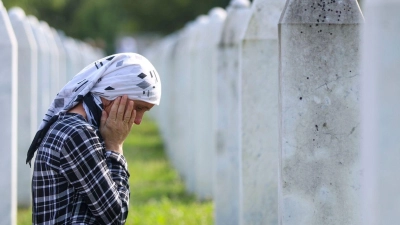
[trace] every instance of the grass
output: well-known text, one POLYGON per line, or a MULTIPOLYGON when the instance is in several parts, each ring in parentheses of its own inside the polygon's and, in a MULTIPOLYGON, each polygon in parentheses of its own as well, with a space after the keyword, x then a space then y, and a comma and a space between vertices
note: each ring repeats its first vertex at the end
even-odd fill
MULTIPOLYGON (((212 202, 200 202, 192 195, 186 193, 184 185, 176 171, 171 168, 164 151, 162 140, 158 132, 157 125, 146 116, 140 126, 134 126, 124 145, 124 154, 127 160, 130 174, 130 187, 131 193, 129 214, 126 224, 129 225, 208 225, 213 224, 213 206, 212 202)), ((18 224, 22 225, 31 224, 31 209, 18 209, 18 224)))

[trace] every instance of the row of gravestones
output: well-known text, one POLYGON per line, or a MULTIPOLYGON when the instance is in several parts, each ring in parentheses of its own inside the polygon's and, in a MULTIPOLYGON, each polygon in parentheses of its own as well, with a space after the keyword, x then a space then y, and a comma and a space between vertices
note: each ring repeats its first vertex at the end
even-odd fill
POLYGON ((0 183, 0 224, 15 224, 17 206, 22 207, 29 207, 31 203, 31 168, 25 164, 26 154, 37 128, 52 100, 63 85, 82 68, 94 60, 103 56, 102 51, 87 44, 66 36, 52 28, 46 22, 38 21, 34 16, 26 16, 23 10, 19 8, 12 8, 7 12, 0 0, 0 88, 1 121, 2 127, 0 135, 2 161, 0 168, 2 179, 0 183))
POLYGON ((213 199, 215 203, 215 221, 216 225, 255 224, 319 225, 338 224, 397 224, 400 220, 400 181, 398 177, 400 154, 400 108, 397 103, 400 95, 400 77, 398 72, 400 59, 400 0, 363 0, 366 23, 356 0, 254 0, 252 4, 247 0, 232 0, 227 10, 217 8, 189 23, 181 30, 166 37, 149 48, 145 54, 155 65, 163 80, 163 97, 161 105, 153 114, 159 123, 169 157, 186 184, 187 190, 202 199, 213 199))

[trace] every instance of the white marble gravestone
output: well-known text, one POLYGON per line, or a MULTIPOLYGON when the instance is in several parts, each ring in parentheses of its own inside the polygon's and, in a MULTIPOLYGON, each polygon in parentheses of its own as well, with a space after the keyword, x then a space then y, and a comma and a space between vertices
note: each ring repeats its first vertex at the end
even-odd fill
POLYGON ((75 50, 77 59, 78 59, 77 62, 78 72, 79 72, 88 65, 86 63, 85 55, 84 51, 82 51, 81 43, 83 43, 78 39, 76 39, 72 38, 74 45, 75 50))
POLYGON ((12 225, 16 224, 17 205, 17 125, 18 107, 17 109, 18 94, 17 53, 17 41, 7 13, 1 1, 0 2, 0 60, 1 64, 0 69, 0 88, 1 92, 0 99, 0 103, 2 107, 0 119, 1 118, 2 129, 0 129, 1 146, 0 150, 2 161, 0 164, 0 169, 2 177, 2 181, 0 183, 0 225, 12 225))
POLYGON ((363 5, 365 16, 365 23, 362 34, 362 85, 362 133, 363 137, 362 147, 364 171, 363 190, 363 225, 375 225, 398 224, 400 220, 400 197, 399 193, 400 187, 399 171, 400 147, 400 110, 398 100, 400 93, 400 78, 399 73, 400 51, 400 0, 364 0, 363 5))
POLYGON ((39 22, 36 17, 32 16, 27 16, 29 24, 33 32, 37 46, 38 54, 37 91, 37 125, 40 125, 47 110, 50 105, 50 62, 51 64, 50 57, 51 57, 49 47, 47 40, 40 27, 39 22))
POLYGON ((279 138, 279 123, 278 94, 279 83, 278 66, 279 62, 278 29, 278 24, 285 2, 284 0, 255 0, 252 5, 252 15, 242 42, 241 54, 241 131, 242 145, 241 150, 242 170, 241 221, 242 225, 250 224, 255 225, 271 225, 278 224, 278 178, 279 138))
POLYGON ((233 225, 239 224, 240 206, 240 196, 239 192, 240 180, 240 138, 241 140, 239 122, 240 117, 239 110, 240 95, 239 68, 239 47, 248 23, 250 12, 250 2, 246 0, 232 0, 227 9, 227 15, 222 33, 221 41, 220 41, 217 83, 217 142, 215 191, 215 223, 218 225, 228 224, 233 225))
POLYGON ((204 61, 204 46, 207 39, 206 27, 209 23, 209 20, 208 16, 202 15, 197 18, 195 24, 196 24, 193 37, 194 39, 194 49, 192 57, 193 65, 192 74, 191 72, 192 80, 191 88, 192 96, 192 101, 191 108, 193 119, 191 123, 191 132, 192 140, 190 148, 193 152, 194 159, 195 192, 198 199, 210 199, 212 195, 212 183, 211 185, 212 177, 210 171, 212 161, 209 152, 211 150, 206 148, 205 143, 212 140, 205 141, 206 133, 210 133, 206 126, 206 121, 210 119, 207 114, 210 109, 205 107, 205 102, 210 101, 204 95, 204 94, 212 91, 209 79, 206 78, 206 70, 207 66, 204 61))
POLYGON ((65 51, 67 55, 66 76, 66 78, 67 82, 71 80, 81 69, 82 71, 81 64, 78 62, 81 60, 80 55, 78 58, 79 53, 74 41, 75 40, 70 37, 64 36, 64 34, 61 34, 60 36, 64 46, 65 51))
POLYGON ((204 106, 206 110, 206 117, 204 122, 206 127, 204 140, 208 140, 204 144, 204 150, 207 151, 208 157, 208 164, 206 166, 207 173, 211 183, 210 191, 214 200, 215 196, 216 168, 216 162, 217 140, 216 136, 217 134, 217 82, 219 57, 219 43, 221 39, 222 31, 226 17, 226 11, 221 8, 217 7, 210 10, 208 14, 210 21, 205 31, 206 37, 203 50, 203 60, 205 72, 204 73, 205 80, 209 86, 209 91, 203 93, 204 99, 204 106))
MULTIPOLYGON (((191 70, 192 63, 191 58, 193 40, 191 33, 191 25, 188 25, 178 33, 176 37, 177 38, 173 53, 173 63, 175 74, 174 82, 175 88, 169 91, 175 95, 176 107, 171 110, 173 110, 172 114, 175 119, 174 122, 174 127, 173 148, 174 154, 176 157, 174 164, 185 183, 188 190, 193 193, 195 190, 194 181, 193 152, 190 148, 191 144, 191 140, 190 136, 191 132, 189 128, 191 123, 191 113, 192 108, 190 103, 191 99, 190 91, 192 86, 191 79, 192 79, 191 70), (184 105, 187 107, 178 107, 184 105)), ((162 70, 161 72, 159 72, 162 82, 166 81, 165 75, 162 70)), ((167 90, 164 87, 163 90, 167 90)))
POLYGON ((165 103, 162 107, 162 114, 161 112, 163 134, 166 138, 165 143, 166 149, 170 159, 173 165, 176 165, 179 156, 175 153, 177 153, 174 140, 176 136, 176 122, 179 118, 175 117, 173 113, 177 106, 179 108, 179 103, 175 100, 176 96, 174 94, 175 88, 180 88, 176 86, 175 80, 176 76, 174 72, 173 56, 174 48, 176 41, 175 35, 173 34, 164 38, 161 43, 160 48, 162 49, 159 54, 160 56, 159 64, 158 68, 163 72, 160 73, 164 74, 163 90, 171 90, 166 92, 165 99, 165 103))
MULTIPOLYGON (((182 144, 184 142, 183 135, 184 137, 185 127, 189 124, 184 120, 185 116, 184 111, 190 106, 184 107, 180 107, 183 103, 184 99, 181 97, 186 95, 184 87, 182 83, 183 78, 182 69, 184 66, 179 62, 180 56, 180 47, 182 43, 182 35, 178 33, 172 37, 176 39, 172 44, 169 63, 171 63, 171 69, 164 72, 173 73, 167 75, 162 71, 157 70, 162 78, 162 82, 172 79, 173 85, 169 92, 174 96, 173 98, 175 102, 170 110, 171 110, 170 114, 172 117, 173 124, 170 124, 172 129, 173 129, 169 134, 172 140, 169 145, 171 149, 170 151, 172 162, 174 166, 177 170, 182 178, 185 179, 184 173, 188 171, 184 168, 186 153, 186 146, 182 144)), ((163 90, 165 90, 163 83, 163 90)))
POLYGON ((298 1, 288 0, 279 22, 280 52, 280 158, 279 183, 280 225, 314 225, 361 224, 360 208, 361 204, 361 181, 362 171, 360 155, 360 104, 359 100, 360 78, 359 62, 360 24, 364 21, 356 0, 328 1, 324 2, 309 0, 298 1))
POLYGON ((219 59, 218 56, 218 46, 221 38, 222 30, 226 14, 225 10, 221 8, 213 8, 207 16, 198 17, 198 24, 195 42, 196 53, 194 59, 193 78, 192 85, 195 97, 194 97, 196 104, 192 104, 197 107, 192 109, 195 125, 196 134, 192 134, 195 138, 194 147, 196 156, 196 192, 198 199, 212 199, 214 195, 215 170, 216 144, 216 115, 217 101, 216 97, 217 91, 216 84, 218 71, 217 68, 219 59))
POLYGON ((184 105, 188 105, 188 107, 182 107, 180 113, 182 121, 178 124, 177 128, 180 132, 183 141, 179 143, 183 158, 182 163, 183 170, 182 172, 185 182, 187 190, 191 193, 195 193, 196 186, 195 163, 195 153, 193 148, 192 150, 193 142, 193 136, 192 138, 193 131, 191 127, 194 119, 193 112, 193 107, 190 106, 193 95, 192 88, 193 90, 193 77, 192 72, 195 67, 194 65, 193 58, 195 42, 195 31, 196 27, 195 22, 190 22, 181 33, 180 42, 177 49, 178 53, 178 60, 180 64, 177 71, 177 77, 178 75, 177 83, 181 88, 181 93, 177 97, 177 101, 184 105))
POLYGON ((54 40, 58 50, 58 77, 57 93, 62 89, 69 80, 67 77, 67 53, 65 48, 64 47, 63 42, 59 34, 54 28, 50 27, 51 34, 54 40))
POLYGON ((175 166, 177 159, 177 155, 174 147, 175 143, 174 142, 176 130, 175 127, 175 121, 179 119, 173 115, 173 111, 175 107, 179 107, 180 103, 176 102, 173 89, 178 88, 175 84, 174 80, 176 76, 174 72, 174 69, 172 57, 174 47, 176 40, 175 34, 171 34, 162 40, 159 53, 160 60, 157 68, 157 72, 163 74, 163 78, 162 82, 163 90, 171 90, 169 91, 163 91, 163 98, 164 102, 161 108, 161 126, 163 134, 165 138, 165 146, 170 159, 175 166))
POLYGON ((31 187, 32 171, 25 161, 27 155, 27 151, 36 132, 37 124, 37 51, 37 45, 32 31, 29 25, 24 12, 21 8, 13 8, 9 10, 9 15, 12 26, 18 42, 18 115, 18 135, 19 139, 18 144, 18 196, 18 207, 29 207, 31 204, 31 187))
POLYGON ((60 63, 59 54, 59 50, 51 30, 47 22, 43 21, 39 21, 39 28, 44 36, 47 44, 48 45, 49 55, 49 67, 50 65, 49 74, 49 91, 50 89, 49 98, 45 101, 47 101, 47 106, 46 110, 50 105, 52 101, 55 97, 59 90, 59 74, 60 76, 59 69, 59 61, 60 63))

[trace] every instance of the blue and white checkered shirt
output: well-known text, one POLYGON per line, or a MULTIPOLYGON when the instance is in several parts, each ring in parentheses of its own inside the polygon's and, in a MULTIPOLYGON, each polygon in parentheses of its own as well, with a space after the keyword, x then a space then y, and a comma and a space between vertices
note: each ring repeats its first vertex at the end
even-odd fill
POLYGON ((50 128, 37 151, 32 181, 33 213, 33 224, 116 224, 124 224, 128 215, 129 191, 127 163, 123 155, 110 151, 106 151, 104 143, 97 128, 87 123, 81 115, 70 113, 61 113, 58 119, 50 128))

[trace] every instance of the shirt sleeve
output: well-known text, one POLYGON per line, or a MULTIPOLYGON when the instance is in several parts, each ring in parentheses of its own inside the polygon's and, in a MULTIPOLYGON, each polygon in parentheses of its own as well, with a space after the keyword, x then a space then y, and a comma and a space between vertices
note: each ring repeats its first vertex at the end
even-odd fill
POLYGON ((123 155, 109 151, 104 155, 105 149, 96 132, 93 128, 88 127, 87 129, 82 129, 78 130, 72 135, 67 138, 60 153, 60 164, 61 172, 68 181, 83 198, 86 203, 99 224, 124 224, 128 215, 129 197, 129 183, 128 185, 129 174, 127 170, 127 164, 123 155))

